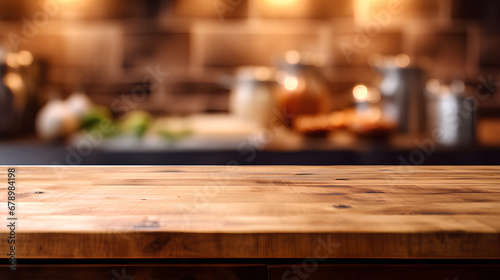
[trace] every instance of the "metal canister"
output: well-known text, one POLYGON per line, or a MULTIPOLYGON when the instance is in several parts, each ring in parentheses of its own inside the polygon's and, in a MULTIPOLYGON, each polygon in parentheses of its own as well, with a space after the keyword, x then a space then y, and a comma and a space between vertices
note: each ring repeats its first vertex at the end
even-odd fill
POLYGON ((376 60, 372 61, 372 65, 384 76, 379 87, 382 97, 382 106, 385 114, 390 117, 397 123, 398 131, 405 134, 417 134, 427 132, 425 86, 424 76, 425 71, 414 62, 412 62, 408 56, 403 53, 395 57, 380 57, 376 60))
POLYGON ((474 107, 474 100, 457 94, 450 94, 450 95, 443 97, 439 100, 438 123, 436 140, 442 145, 451 147, 462 146, 472 146, 475 142, 475 127, 476 119, 474 107))
POLYGON ((476 141, 476 104, 474 99, 466 96, 465 85, 461 81, 456 81, 449 85, 441 85, 435 80, 430 80, 427 87, 430 94, 430 108, 432 135, 437 144, 446 147, 464 147, 473 145, 476 141))
POLYGON ((272 115, 272 111, 274 107, 274 89, 277 85, 275 78, 275 70, 272 68, 260 66, 261 67, 253 67, 249 66, 245 67, 239 68, 236 74, 236 79, 232 88, 229 102, 231 113, 238 117, 247 121, 253 122, 262 127, 268 126, 272 115))

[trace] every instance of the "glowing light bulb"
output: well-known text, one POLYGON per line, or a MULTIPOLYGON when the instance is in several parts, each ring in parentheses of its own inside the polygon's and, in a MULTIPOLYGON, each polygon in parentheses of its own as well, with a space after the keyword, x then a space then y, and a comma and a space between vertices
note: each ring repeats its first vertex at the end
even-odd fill
POLYGON ((19 64, 25 66, 31 65, 33 62, 33 56, 29 51, 23 50, 19 52, 17 59, 19 64))
POLYGON ((366 86, 362 85, 356 85, 353 90, 353 94, 354 98, 358 101, 366 101, 368 96, 368 90, 366 86))
POLYGON ((23 85, 22 77, 19 74, 15 73, 9 73, 5 75, 3 79, 4 84, 5 84, 12 89, 17 90, 15 91, 22 89, 23 85))
POLYGON ((397 66, 398 66, 402 68, 407 67, 410 63, 410 59, 408 55, 404 54, 400 54, 396 56, 396 62, 397 66))
POLYGON ((284 81, 284 85, 287 90, 292 91, 297 89, 299 84, 298 81, 299 80, 295 77, 289 76, 287 77, 286 77, 284 81))
POLYGON ((439 80, 435 79, 429 79, 426 84, 426 88, 430 93, 435 94, 439 94, 441 88, 441 84, 439 80))

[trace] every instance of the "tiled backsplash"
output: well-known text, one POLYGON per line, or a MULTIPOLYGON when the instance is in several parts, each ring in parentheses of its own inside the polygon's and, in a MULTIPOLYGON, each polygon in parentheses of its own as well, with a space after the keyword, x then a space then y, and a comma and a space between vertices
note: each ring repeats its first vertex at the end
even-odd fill
POLYGON ((0 2, 0 33, 4 38, 4 44, 12 44, 8 34, 14 33, 22 36, 27 21, 36 24, 44 19, 39 17, 46 13, 47 23, 36 27, 36 35, 20 43, 19 48, 29 50, 50 63, 49 79, 55 84, 67 84, 123 81, 133 77, 140 82, 146 65, 158 65, 171 73, 169 84, 181 81, 206 82, 219 73, 226 73, 241 65, 271 65, 275 59, 289 49, 310 50, 324 52, 328 60, 326 71, 337 94, 341 94, 357 82, 369 83, 376 77, 366 62, 372 53, 391 55, 406 53, 411 56, 426 57, 430 63, 429 77, 448 79, 462 78, 473 84, 479 75, 494 74, 494 81, 500 81, 500 30, 500 1, 444 0, 308 0, 149 0, 145 1, 123 0, 98 1, 94 0, 44 0, 40 6, 29 0, 12 0, 0 2), (54 10, 46 10, 49 4, 56 5, 54 10))

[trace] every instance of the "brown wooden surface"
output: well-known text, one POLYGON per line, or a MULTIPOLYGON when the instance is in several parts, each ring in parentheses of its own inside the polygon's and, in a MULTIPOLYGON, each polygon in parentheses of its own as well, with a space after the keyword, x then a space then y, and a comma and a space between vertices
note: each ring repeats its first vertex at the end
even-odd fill
MULTIPOLYGON (((249 167, 210 166, 116 167, 17 167, 17 256, 23 258, 296 258, 313 257, 317 254, 333 258, 500 258, 500 167, 462 167, 344 166, 322 167, 279 166, 249 167), (329 242, 328 251, 323 247, 329 242)), ((4 182, 0 187, 0 219, 6 223, 7 167, 0 167, 0 179, 4 182)), ((7 235, 7 227, 1 226, 0 231, 3 241, 7 235)), ((0 252, 7 252, 7 242, 0 242, 0 252)))

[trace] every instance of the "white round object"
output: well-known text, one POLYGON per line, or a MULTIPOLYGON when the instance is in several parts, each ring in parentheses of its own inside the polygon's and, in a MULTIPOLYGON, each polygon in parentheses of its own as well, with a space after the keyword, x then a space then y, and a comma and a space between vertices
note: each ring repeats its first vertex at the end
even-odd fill
POLYGON ((88 98, 86 94, 80 92, 76 92, 71 95, 65 102, 68 109, 69 110, 75 115, 81 118, 82 117, 91 109, 92 105, 92 101, 88 98))
POLYGON ((44 140, 50 141, 67 135, 75 131, 79 128, 80 124, 79 118, 69 110, 65 102, 57 99, 46 104, 39 112, 36 119, 36 125, 37 135, 44 140))

